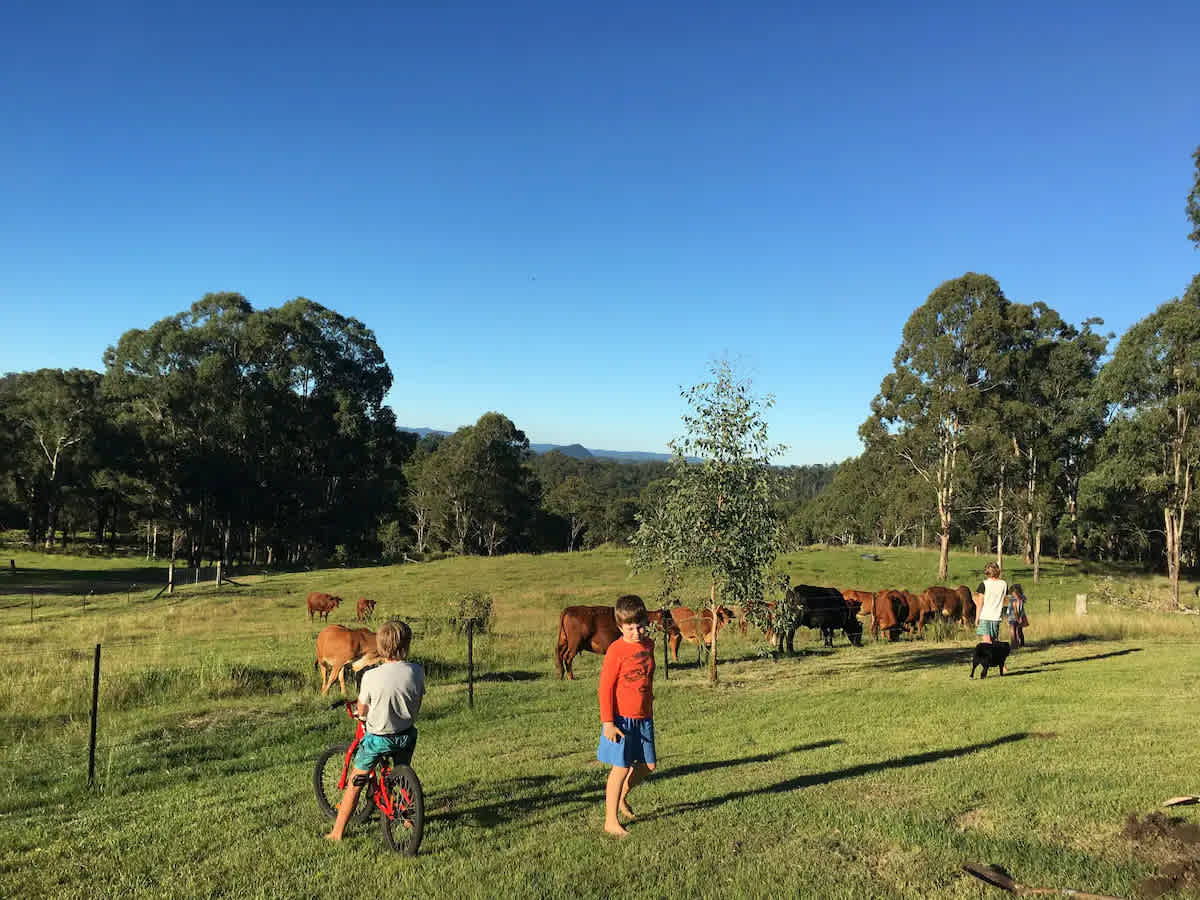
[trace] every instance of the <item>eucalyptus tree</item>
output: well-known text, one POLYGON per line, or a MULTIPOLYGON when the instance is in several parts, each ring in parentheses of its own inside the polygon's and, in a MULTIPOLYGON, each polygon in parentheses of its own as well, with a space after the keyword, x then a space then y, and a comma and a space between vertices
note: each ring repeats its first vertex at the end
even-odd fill
MULTIPOLYGON (((669 443, 672 452, 671 475, 657 503, 640 513, 631 563, 640 570, 661 565, 668 590, 677 585, 686 569, 700 569, 709 583, 708 606, 715 620, 720 603, 744 606, 752 619, 762 608, 769 570, 781 548, 782 534, 777 509, 781 483, 769 462, 786 448, 769 444, 765 414, 774 402, 772 397, 759 398, 751 392, 749 382, 738 377, 728 362, 722 360, 711 367, 712 379, 680 392, 689 410, 682 415, 684 434, 669 443)), ((713 627, 709 681, 717 682, 717 634, 713 627)))
POLYGON ((1187 215, 1193 229, 1187 238, 1200 248, 1200 146, 1192 153, 1195 164, 1195 181, 1187 199, 1187 215))
POLYGON ((932 489, 940 524, 939 580, 947 577, 950 540, 963 468, 969 461, 968 435, 980 417, 986 394, 996 388, 998 363, 1010 342, 1006 312, 1009 304, 995 279, 983 274, 969 273, 936 287, 924 304, 914 311, 904 326, 902 341, 894 357, 894 371, 885 376, 871 405, 872 415, 860 429, 860 435, 868 444, 884 435, 898 434, 894 449, 932 489))
POLYGON ((1122 336, 1112 356, 1099 375, 1104 397, 1114 406, 1114 419, 1100 444, 1100 463, 1091 474, 1097 489, 1124 489, 1157 507, 1162 518, 1167 566, 1174 601, 1178 606, 1180 570, 1187 514, 1193 503, 1194 482, 1200 462, 1200 302, 1200 274, 1194 278, 1183 296, 1163 304, 1153 313, 1136 323, 1122 336))
POLYGON ((1019 486, 1014 497, 1025 561, 1033 566, 1033 581, 1039 580, 1042 537, 1048 523, 1052 522, 1055 503, 1062 496, 1055 492, 1056 480, 1078 478, 1078 459, 1096 435, 1101 419, 1094 398, 1094 384, 1108 340, 1090 329, 1101 320, 1088 319, 1080 330, 1063 320, 1057 312, 1042 302, 1009 305, 1013 342, 1001 362, 1004 389, 996 393, 998 415, 993 430, 1010 444, 1019 486))
MULTIPOLYGON (((217 535, 216 552, 227 558, 235 527, 256 547, 264 544, 269 562, 280 548, 293 560, 354 534, 374 533, 374 510, 385 505, 386 491, 381 489, 381 460, 402 454, 391 417, 383 412, 382 399, 391 384, 391 373, 371 331, 361 323, 300 297, 278 308, 257 311, 238 293, 207 294, 184 312, 127 332, 105 353, 104 393, 115 403, 121 425, 130 429, 140 443, 137 472, 154 513, 188 534, 193 565, 210 546, 210 535, 217 535)), ((397 481, 394 472, 383 481, 397 481)))
POLYGON ((100 421, 97 399, 98 373, 87 370, 40 369, 36 371, 9 375, 4 380, 0 397, 11 431, 8 438, 11 448, 11 474, 25 505, 30 541, 43 541, 47 548, 53 545, 65 488, 68 481, 75 480, 82 486, 88 479, 79 464, 90 452, 90 445, 100 421))

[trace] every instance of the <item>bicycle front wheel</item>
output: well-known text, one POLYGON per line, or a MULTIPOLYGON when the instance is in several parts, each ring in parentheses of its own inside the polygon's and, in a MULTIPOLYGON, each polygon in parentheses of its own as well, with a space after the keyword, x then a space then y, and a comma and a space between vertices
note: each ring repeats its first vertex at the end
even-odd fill
POLYGON ((384 786, 391 799, 393 816, 381 815, 380 820, 385 841, 392 850, 407 856, 416 856, 422 840, 424 821, 424 800, 422 786, 414 770, 407 765, 397 765, 385 779, 384 786))
MULTIPOLYGON (((346 754, 350 748, 349 744, 330 746, 318 756, 314 771, 313 781, 317 802, 321 811, 327 818, 334 819, 343 793, 338 787, 342 775, 346 754)), ((371 800, 367 797, 368 789, 364 788, 360 793, 357 805, 349 821, 356 822, 364 821, 370 814, 372 807, 371 800)))

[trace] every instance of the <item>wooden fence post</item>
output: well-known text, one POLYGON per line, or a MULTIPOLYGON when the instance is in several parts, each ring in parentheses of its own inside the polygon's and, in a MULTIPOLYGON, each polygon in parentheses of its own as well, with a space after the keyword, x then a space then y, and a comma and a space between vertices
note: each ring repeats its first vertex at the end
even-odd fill
POLYGON ((96 644, 94 654, 94 664, 89 747, 88 778, 88 787, 94 787, 95 765, 95 756, 97 729, 98 707, 98 689, 100 670, 101 644, 96 644))
POLYGON ((1075 614, 1078 616, 1087 615, 1087 594, 1076 594, 1075 599, 1075 614))

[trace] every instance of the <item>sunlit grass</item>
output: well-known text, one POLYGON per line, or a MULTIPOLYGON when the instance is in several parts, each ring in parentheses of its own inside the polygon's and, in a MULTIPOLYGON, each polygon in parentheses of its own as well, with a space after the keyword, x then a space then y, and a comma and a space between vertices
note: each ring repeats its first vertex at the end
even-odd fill
MULTIPOLYGON (((1015 558, 1005 561, 1010 581, 1022 581, 1030 600, 1030 646, 1012 659, 1013 678, 967 679, 973 634, 932 628, 926 638, 849 648, 841 634, 832 652, 801 630, 799 656, 774 660, 756 635, 720 634, 721 684, 711 689, 687 644, 679 667, 655 683, 662 772, 634 796, 645 818, 620 847, 600 835, 603 770, 594 760, 597 657, 586 653, 576 661, 577 682, 557 682, 551 673, 558 612, 571 603, 610 603, 621 593, 655 594, 655 578, 631 573, 619 549, 592 553, 459 559, 416 565, 238 577, 241 587, 185 586, 151 601, 160 584, 79 604, 77 593, 38 593, 33 624, 26 609, 0 611, 0 651, 18 677, 0 697, 0 895, 94 896, 97 883, 111 896, 332 896, 336 895, 597 896, 612 894, 846 897, 984 897, 987 889, 957 873, 964 860, 1000 861, 1029 883, 1130 896, 1151 868, 1120 833, 1126 814, 1147 812, 1166 796, 1196 791, 1187 774, 1200 770, 1195 728, 1200 668, 1200 617, 1089 605, 1086 617, 1073 614, 1075 593, 1092 593, 1096 575, 1050 560, 1038 586, 1015 558), (321 622, 309 622, 303 599, 310 590, 328 590, 347 599, 330 620, 349 625, 358 595, 378 600, 377 617, 404 616, 417 628, 414 654, 431 673, 416 762, 430 797, 430 822, 421 858, 387 857, 375 828, 359 829, 345 848, 325 847, 310 785, 312 759, 324 746, 348 738, 349 723, 319 696, 311 652, 321 622), (485 590, 496 598, 496 629, 476 642, 476 710, 466 708, 465 641, 445 625, 453 602, 467 590, 485 590), (93 646, 103 644, 97 789, 85 789, 93 646)), ((802 551, 781 561, 794 583, 917 590, 935 582, 936 555, 925 551, 855 548, 802 551)), ((976 584, 985 558, 955 555, 949 582, 976 584)), ((0 607, 30 595, 20 578, 0 583, 0 607)), ((62 570, 64 557, 30 554, 19 567, 62 570)), ((112 559, 88 572, 123 573, 130 563, 112 559)), ((704 588, 698 578, 686 589, 698 599, 704 588)))

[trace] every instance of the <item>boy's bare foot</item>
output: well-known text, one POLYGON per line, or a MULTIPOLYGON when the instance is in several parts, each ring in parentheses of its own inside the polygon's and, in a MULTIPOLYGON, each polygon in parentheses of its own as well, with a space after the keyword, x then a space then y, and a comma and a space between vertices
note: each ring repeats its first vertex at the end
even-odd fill
POLYGON ((341 836, 336 836, 331 833, 324 835, 324 838, 329 841, 335 842, 339 842, 342 840, 341 836))
POLYGON ((628 836, 629 832, 616 821, 611 822, 606 822, 604 828, 605 832, 611 835, 621 838, 628 836))
POLYGON ((619 807, 619 813, 630 820, 636 820, 637 816, 628 804, 624 804, 619 807))

